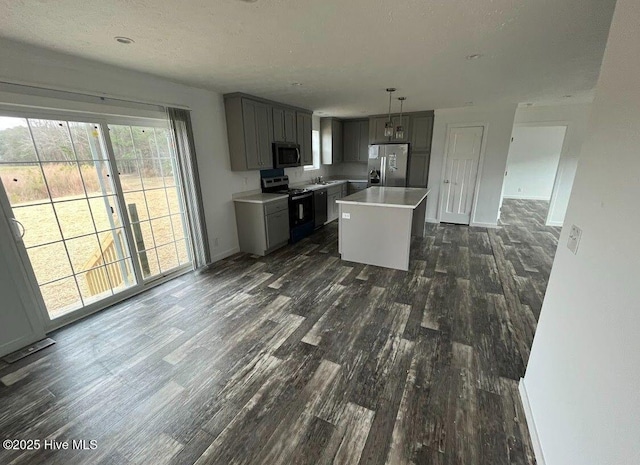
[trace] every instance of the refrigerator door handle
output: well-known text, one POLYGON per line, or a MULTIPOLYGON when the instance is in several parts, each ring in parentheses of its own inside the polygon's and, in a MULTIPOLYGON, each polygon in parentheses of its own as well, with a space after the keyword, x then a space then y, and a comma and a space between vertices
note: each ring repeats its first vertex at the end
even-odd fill
POLYGON ((381 184, 382 186, 386 186, 386 156, 382 156, 381 159, 380 168, 381 166, 381 184))

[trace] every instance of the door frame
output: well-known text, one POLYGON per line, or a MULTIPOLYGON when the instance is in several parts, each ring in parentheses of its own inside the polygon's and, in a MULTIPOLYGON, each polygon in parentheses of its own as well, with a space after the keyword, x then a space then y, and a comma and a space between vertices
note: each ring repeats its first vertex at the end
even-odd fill
MULTIPOLYGON (((562 227, 562 224, 550 224, 550 218, 557 199, 559 183, 564 170, 564 166, 563 162, 565 158, 568 147, 567 142, 569 133, 571 126, 571 121, 560 120, 556 121, 528 122, 514 123, 511 134, 513 140, 515 129, 521 127, 565 127, 565 132, 555 175, 551 196, 549 200, 549 207, 545 221, 545 226, 557 226, 562 227)), ((500 201, 498 219, 500 218, 500 214, 504 199, 504 185, 506 181, 506 176, 503 176, 503 184, 500 201)), ((509 157, 507 157, 507 163, 505 166, 505 173, 507 169, 509 157)))
POLYGON ((446 136, 441 173, 439 181, 440 184, 438 192, 438 206, 436 218, 438 222, 441 222, 443 207, 442 203, 444 199, 442 185, 446 175, 446 166, 448 158, 448 154, 450 135, 452 129, 463 128, 482 127, 483 131, 478 162, 478 167, 476 177, 469 223, 468 226, 485 226, 487 225, 475 223, 475 216, 479 193, 481 174, 483 170, 486 147, 486 143, 489 124, 486 122, 479 122, 475 123, 446 123, 446 136))
MULTIPOLYGON (((180 266, 168 273, 162 273, 155 277, 140 281, 122 291, 92 303, 54 319, 50 317, 43 298, 25 246, 22 241, 15 238, 11 224, 13 216, 13 209, 3 185, 0 181, 0 209, 6 222, 10 229, 12 238, 8 246, 19 259, 19 273, 28 285, 26 290, 29 295, 24 296, 36 304, 35 312, 46 333, 53 331, 143 292, 156 286, 193 271, 193 264, 180 266)), ((160 119, 121 116, 103 115, 96 113, 46 109, 18 108, 0 103, 0 116, 20 118, 47 119, 93 123, 100 125, 105 128, 110 124, 137 125, 141 124, 158 127, 165 127, 159 123, 160 119)), ((108 158, 113 168, 117 168, 107 132, 104 140, 108 142, 108 158)), ((124 198, 120 183, 114 183, 115 194, 119 201, 121 209, 124 198)), ((135 253, 135 242, 131 242, 131 261, 135 271, 139 265, 135 253)), ((123 228, 128 239, 130 235, 126 226, 131 226, 125 209, 122 213, 123 219, 123 228)), ((187 239, 188 246, 192 247, 189 237, 187 239)), ((182 185, 180 181, 179 186, 182 191, 182 185)))

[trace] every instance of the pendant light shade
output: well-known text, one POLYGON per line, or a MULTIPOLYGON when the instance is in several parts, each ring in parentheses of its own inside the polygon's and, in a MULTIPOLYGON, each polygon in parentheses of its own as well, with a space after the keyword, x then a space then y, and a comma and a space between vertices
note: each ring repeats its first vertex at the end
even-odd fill
POLYGON ((392 94, 397 90, 394 88, 387 88, 386 90, 389 94, 389 99, 388 118, 386 122, 385 123, 384 136, 387 137, 392 137, 394 134, 394 126, 391 117, 391 108, 392 94))
POLYGON ((402 122, 403 122, 402 118, 403 114, 403 103, 405 99, 406 101, 406 97, 399 97, 398 100, 399 100, 401 105, 400 108, 400 119, 399 123, 395 128, 395 138, 398 139, 404 139, 404 128, 402 122))

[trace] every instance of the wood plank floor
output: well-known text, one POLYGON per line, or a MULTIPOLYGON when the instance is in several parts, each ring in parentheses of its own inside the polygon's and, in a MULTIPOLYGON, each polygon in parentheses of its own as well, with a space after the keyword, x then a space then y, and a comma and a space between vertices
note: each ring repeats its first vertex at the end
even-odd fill
POLYGON ((544 289, 552 261, 558 230, 545 228, 536 205, 508 201, 503 214, 504 226, 496 230, 448 225, 427 225, 427 237, 416 240, 409 273, 340 261, 337 252, 337 228, 334 223, 297 244, 262 258, 239 254, 202 273, 189 274, 51 335, 58 343, 13 365, 0 367, 0 439, 97 440, 96 450, 0 451, 0 464, 378 464, 535 464, 517 388, 518 380, 524 373, 544 289))

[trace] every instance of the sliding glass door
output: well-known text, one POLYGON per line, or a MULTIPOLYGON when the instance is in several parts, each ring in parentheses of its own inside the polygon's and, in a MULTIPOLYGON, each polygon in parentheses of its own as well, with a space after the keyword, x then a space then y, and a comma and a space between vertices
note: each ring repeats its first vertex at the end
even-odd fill
POLYGON ((118 293, 142 287, 152 279, 167 275, 192 265, 181 190, 177 178, 176 160, 170 132, 162 120, 156 126, 111 125, 106 121, 80 121, 14 117, 0 117, 0 178, 2 182, 1 198, 5 212, 14 226, 16 237, 36 287, 40 292, 50 321, 91 306, 107 305, 118 293))

